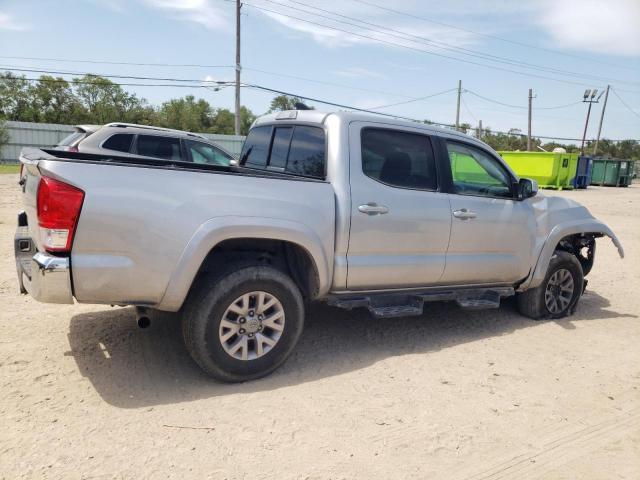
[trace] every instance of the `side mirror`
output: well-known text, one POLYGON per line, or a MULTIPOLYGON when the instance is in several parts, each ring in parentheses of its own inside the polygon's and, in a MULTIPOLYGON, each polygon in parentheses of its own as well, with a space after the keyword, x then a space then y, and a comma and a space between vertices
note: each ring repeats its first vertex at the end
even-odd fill
POLYGON ((525 178, 520 178, 518 185, 518 199, 523 200, 535 196, 538 192, 538 186, 537 181, 525 178))

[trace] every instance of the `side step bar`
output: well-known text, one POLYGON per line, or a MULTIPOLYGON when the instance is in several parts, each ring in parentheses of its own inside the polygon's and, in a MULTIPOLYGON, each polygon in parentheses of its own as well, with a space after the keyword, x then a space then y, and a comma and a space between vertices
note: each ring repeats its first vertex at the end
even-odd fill
POLYGON ((515 295, 514 287, 495 287, 493 288, 434 290, 406 293, 364 293, 360 295, 352 293, 331 295, 328 300, 329 305, 350 310, 354 308, 363 307, 368 309, 372 315, 378 318, 385 318, 422 315, 425 302, 446 301, 454 301, 461 307, 467 309, 490 309, 499 307, 501 298, 515 295))

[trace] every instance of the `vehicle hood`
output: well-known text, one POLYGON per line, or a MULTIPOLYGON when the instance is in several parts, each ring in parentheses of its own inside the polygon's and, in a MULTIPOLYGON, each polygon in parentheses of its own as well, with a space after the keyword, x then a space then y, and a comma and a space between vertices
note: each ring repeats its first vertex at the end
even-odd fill
POLYGON ((618 250, 620 257, 625 255, 621 244, 609 227, 592 215, 586 207, 571 199, 555 196, 548 196, 540 193, 532 198, 531 205, 533 209, 538 237, 547 237, 559 231, 565 231, 569 234, 574 233, 598 233, 609 236, 618 250))

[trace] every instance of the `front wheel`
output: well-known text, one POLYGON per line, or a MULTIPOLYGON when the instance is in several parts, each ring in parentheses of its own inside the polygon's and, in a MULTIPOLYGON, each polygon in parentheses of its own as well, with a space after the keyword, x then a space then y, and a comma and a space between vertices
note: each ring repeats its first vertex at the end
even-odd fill
POLYGON ((578 259, 572 254, 562 251, 556 251, 551 259, 544 281, 537 287, 518 294, 517 299, 518 309, 521 314, 533 319, 551 318, 555 319, 564 317, 572 313, 583 291, 584 283, 584 276, 582 267, 578 259))
POLYGON ((221 277, 213 275, 203 278, 187 302, 183 317, 183 333, 186 346, 192 357, 203 370, 216 379, 227 382, 239 382, 258 378, 267 375, 280 366, 291 353, 302 332, 304 320, 304 304, 300 291, 290 277, 278 270, 268 266, 252 266, 240 268, 221 277))

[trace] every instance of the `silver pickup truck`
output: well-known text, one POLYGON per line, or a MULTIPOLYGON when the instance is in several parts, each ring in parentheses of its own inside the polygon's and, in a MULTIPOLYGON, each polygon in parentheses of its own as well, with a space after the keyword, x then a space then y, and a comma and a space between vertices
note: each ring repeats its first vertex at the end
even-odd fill
POLYGON ((287 111, 258 118, 247 137, 238 165, 220 166, 162 160, 31 149, 23 150, 20 180, 24 201, 15 239, 16 262, 21 291, 42 302, 133 305, 143 320, 151 309, 182 313, 184 341, 192 357, 207 373, 222 381, 243 381, 266 375, 286 361, 302 331, 307 303, 319 300, 341 308, 365 307, 376 317, 421 315, 425 301, 454 301, 464 308, 497 308, 502 297, 516 295, 520 311, 530 318, 558 318, 572 313, 586 285, 584 278, 593 266, 596 237, 609 236, 623 257, 623 249, 613 232, 578 203, 565 198, 542 196, 533 181, 519 178, 486 144, 463 134, 430 126, 349 112, 287 111))

